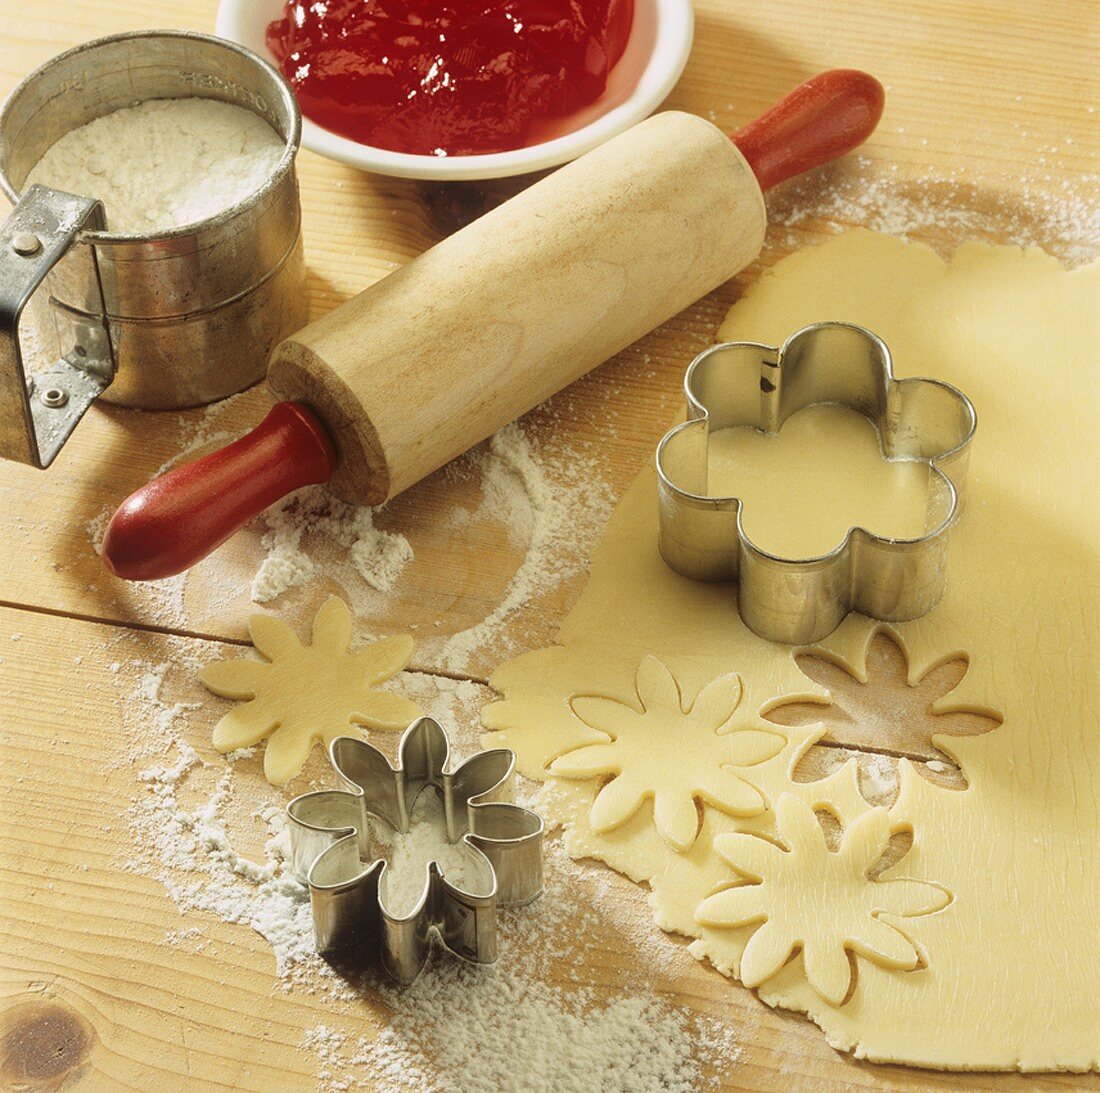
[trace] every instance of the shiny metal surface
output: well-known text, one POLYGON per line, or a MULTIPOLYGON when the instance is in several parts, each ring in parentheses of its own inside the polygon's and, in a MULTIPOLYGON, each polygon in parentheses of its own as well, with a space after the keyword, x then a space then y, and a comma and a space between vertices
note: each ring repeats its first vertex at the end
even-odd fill
POLYGON ((976 412, 966 396, 948 384, 926 378, 893 379, 890 352, 880 338, 859 326, 820 322, 796 332, 779 348, 756 343, 725 343, 709 348, 693 361, 684 377, 689 419, 666 434, 657 448, 660 553, 670 567, 688 578, 704 581, 738 581, 738 610, 749 629, 770 640, 802 645, 830 634, 851 610, 884 620, 903 621, 924 615, 938 604, 946 586, 946 557, 950 533, 962 504, 970 443, 976 428, 976 412), (856 527, 828 554, 806 559, 783 559, 758 548, 744 533, 739 498, 707 493, 709 432, 740 425, 775 434, 787 417, 808 405, 837 402, 857 410, 875 424, 886 459, 927 461, 931 469, 924 535, 913 539, 888 539, 856 527))
POLYGON ((108 230, 83 230, 75 247, 57 263, 47 284, 58 327, 106 319, 114 352, 115 378, 101 397, 115 403, 147 409, 172 409, 203 404, 239 391, 263 377, 271 348, 307 321, 298 191, 294 162, 300 140, 300 115, 289 87, 273 67, 244 48, 210 36, 180 31, 142 31, 98 39, 57 56, 27 77, 0 107, 0 188, 16 202, 28 173, 46 150, 63 134, 99 116, 148 99, 200 96, 237 104, 263 117, 284 140, 283 155, 269 179, 257 192, 214 217, 155 235, 129 235, 108 230))
POLYGON ((401 738, 396 768, 377 749, 357 738, 339 737, 329 745, 332 765, 348 789, 308 792, 287 804, 294 872, 310 887, 317 950, 368 966, 379 961, 393 979, 405 985, 416 979, 428 956, 431 928, 436 927, 445 945, 458 956, 476 963, 492 963, 497 959, 496 907, 528 903, 541 895, 543 823, 538 815, 513 803, 515 758, 506 748, 480 752, 450 770, 448 738, 438 722, 423 717, 409 727, 401 738), (484 867, 473 892, 450 883, 434 861, 427 866, 423 890, 413 910, 401 917, 387 910, 381 887, 387 864, 372 848, 370 817, 382 820, 397 832, 408 833, 414 801, 426 787, 434 787, 443 801, 448 840, 468 843, 484 867))
MULTIPOLYGON (((113 377, 113 356, 100 304, 100 317, 67 321, 60 328, 61 355, 50 367, 29 376, 22 353, 20 327, 25 307, 56 265, 70 251, 83 231, 103 226, 103 206, 97 201, 33 185, 0 228, 0 456, 43 468, 50 464, 93 400, 107 387, 113 377)), ((92 286, 99 290, 94 263, 88 273, 92 286)))

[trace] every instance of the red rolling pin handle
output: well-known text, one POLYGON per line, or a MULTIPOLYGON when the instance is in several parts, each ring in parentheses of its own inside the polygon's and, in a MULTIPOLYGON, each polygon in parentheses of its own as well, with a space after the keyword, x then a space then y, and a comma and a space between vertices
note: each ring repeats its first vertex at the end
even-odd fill
MULTIPOLYGON (((129 581, 158 579, 182 572, 206 556, 252 518, 285 495, 304 486, 328 481, 336 466, 336 453, 324 425, 302 403, 279 403, 257 429, 223 449, 170 472, 139 489, 124 502, 112 518, 103 543, 103 559, 110 572, 129 581)), ((842 156, 867 139, 881 116, 885 94, 877 79, 857 70, 830 70, 800 85, 769 111, 731 136, 765 190, 791 177, 842 156)))
POLYGON ((885 96, 883 87, 875 78, 859 70, 835 69, 820 74, 799 85, 767 112, 732 135, 733 141, 749 163, 762 189, 766 190, 792 177, 843 156, 865 141, 873 131, 882 114, 885 96))
POLYGON ((109 571, 128 580, 152 580, 182 572, 210 553, 250 519, 284 496, 304 486, 328 481, 336 465, 336 453, 328 434, 315 415, 299 402, 277 403, 262 423, 244 437, 215 452, 167 472, 132 494, 113 515, 104 538, 101 555, 109 571))

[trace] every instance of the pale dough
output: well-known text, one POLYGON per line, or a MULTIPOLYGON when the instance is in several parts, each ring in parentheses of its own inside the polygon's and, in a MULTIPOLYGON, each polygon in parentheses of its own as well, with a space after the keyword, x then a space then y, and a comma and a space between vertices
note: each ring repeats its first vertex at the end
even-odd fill
MULTIPOLYGON (((515 748, 524 774, 549 780, 541 808, 566 824, 569 853, 597 858, 650 887, 659 925, 694 938, 693 952, 734 977, 761 922, 716 926, 722 908, 708 897, 767 864, 736 832, 777 841, 806 830, 806 807, 828 811, 858 852, 827 874, 786 858, 771 879, 782 896, 764 909, 780 934, 762 939, 746 974, 769 1004, 809 1012, 833 1045, 871 1059, 945 1068, 1096 1069, 1100 1052, 1100 733, 1096 726, 1100 607, 1097 577, 1100 512, 1093 483, 1099 460, 1100 265, 1068 272, 1039 251, 966 245, 946 264, 928 248, 860 230, 783 260, 734 306, 719 338, 777 343, 807 323, 833 319, 863 324, 883 337, 893 352, 898 376, 929 375, 956 384, 970 396, 979 413, 966 509, 952 541, 946 599, 926 618, 889 628, 853 614, 820 647, 853 678, 865 679, 867 651, 876 633, 886 629, 906 648, 910 683, 917 684, 939 665, 966 656, 970 669, 932 711, 962 710, 1003 724, 971 736, 935 735, 931 742, 961 768, 969 785, 960 791, 918 776, 910 759, 898 760, 899 793, 886 816, 891 832, 912 832, 912 845, 896 864, 867 876, 864 869, 884 831, 860 793, 855 760, 820 781, 792 781, 790 771, 831 725, 769 723, 761 715, 792 699, 827 701, 827 691, 798 670, 793 650, 758 639, 741 624, 730 587, 693 583, 668 571, 656 552, 656 476, 648 467, 622 499, 593 558, 590 581, 553 646, 502 665, 490 681, 505 697, 485 710, 486 743, 515 748), (742 771, 770 806, 757 816, 731 815, 701 801, 698 835, 684 851, 658 831, 649 799, 621 823, 597 831, 591 809, 604 778, 550 779, 545 766, 595 738, 571 703, 583 695, 638 709, 637 670, 649 655, 671 672, 687 711, 712 681, 737 675, 743 691, 729 728, 781 732, 788 740, 779 754, 742 771), (808 963, 799 951, 773 973, 785 940, 832 939, 808 963), (856 977, 843 1001, 838 947, 852 954, 856 977), (901 940, 858 928, 880 918, 901 940), (877 899, 898 880, 901 903, 877 899), (782 798, 790 823, 777 823, 776 805, 782 798)), ((684 769, 683 737, 672 727, 650 773, 654 794, 684 769)))
POLYGON ((739 882, 705 898, 696 909, 695 920, 703 925, 728 928, 757 924, 741 955, 739 973, 745 986, 755 987, 777 975, 796 947, 800 949, 807 981, 824 1000, 839 1007, 855 988, 848 949, 885 968, 912 970, 920 965, 924 956, 909 937, 889 919, 916 917, 943 909, 950 901, 950 895, 934 884, 903 878, 869 880, 869 875, 885 853, 892 833, 887 810, 876 807, 860 815, 846 828, 834 853, 827 848, 825 834, 811 806, 785 792, 775 804, 776 833, 782 845, 757 835, 732 833, 716 836, 713 850, 734 870, 739 882))
POLYGON ((698 835, 698 807, 702 802, 730 815, 754 815, 765 811, 766 801, 744 770, 774 757, 787 742, 783 734, 739 726, 733 720, 742 696, 742 684, 736 675, 720 677, 709 684, 687 705, 672 672, 655 657, 644 658, 636 677, 636 702, 628 704, 597 696, 577 696, 571 701, 574 714, 597 734, 594 741, 558 757, 550 764, 551 773, 565 778, 607 778, 591 807, 590 820, 596 832, 610 831, 629 820, 647 800, 651 800, 655 828, 677 851, 689 849, 698 835), (681 761, 671 768, 667 762, 668 739, 676 739, 682 751, 681 761))
POLYGON ((928 761, 913 768, 917 773, 946 788, 962 790, 967 786, 965 775, 946 752, 940 751, 933 742, 937 736, 970 736, 991 732, 1001 724, 1001 718, 970 708, 955 708, 952 696, 970 668, 966 657, 954 657, 933 666, 923 677, 912 677, 906 652, 887 630, 876 634, 867 648, 867 660, 857 675, 825 656, 805 652, 795 658, 804 675, 829 692, 830 703, 798 701, 775 706, 764 714, 765 719, 781 726, 825 725, 826 735, 794 763, 788 774, 795 782, 817 781, 834 771, 837 742, 864 749, 856 754, 861 793, 871 804, 891 804, 896 800, 898 760, 907 753, 929 756, 928 761))
POLYGON ((708 493, 713 496, 738 496, 742 502, 742 525, 751 542, 762 549, 785 558, 807 558, 827 554, 842 543, 849 529, 860 526, 884 538, 915 538, 925 533, 929 501, 929 466, 923 461, 887 461, 882 457, 877 430, 865 416, 842 405, 811 405, 791 415, 775 437, 747 427, 717 430, 710 437, 708 447, 708 493))
POLYGON ((355 725, 400 732, 422 713, 416 705, 401 695, 375 689, 405 668, 413 650, 412 637, 400 636, 374 642, 350 654, 353 618, 347 604, 331 596, 316 613, 311 645, 303 645, 288 625, 271 615, 252 615, 249 625, 254 646, 269 663, 248 659, 215 662, 203 668, 199 677, 214 694, 245 702, 226 713, 213 729, 213 745, 223 753, 249 747, 268 737, 264 755, 264 772, 270 783, 283 784, 299 773, 316 741, 327 745, 335 736, 355 734, 355 725))

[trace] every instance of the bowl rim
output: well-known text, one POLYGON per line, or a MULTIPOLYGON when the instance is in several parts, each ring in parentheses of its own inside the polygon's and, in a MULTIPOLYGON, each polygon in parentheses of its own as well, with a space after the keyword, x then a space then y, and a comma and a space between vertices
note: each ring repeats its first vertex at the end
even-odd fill
MULTIPOLYGON (((625 100, 582 127, 540 143, 510 151, 461 156, 443 157, 395 152, 366 145, 338 135, 303 116, 301 145, 312 152, 363 170, 394 177, 428 180, 471 180, 501 178, 543 170, 571 161, 650 115, 670 93, 685 68, 692 45, 694 30, 693 0, 650 0, 657 19, 653 49, 631 93, 625 100)), ((239 20, 256 17, 257 0, 220 0, 215 23, 215 34, 254 51, 258 47, 237 30, 239 20)), ((274 65, 273 57, 265 47, 260 57, 274 65)))

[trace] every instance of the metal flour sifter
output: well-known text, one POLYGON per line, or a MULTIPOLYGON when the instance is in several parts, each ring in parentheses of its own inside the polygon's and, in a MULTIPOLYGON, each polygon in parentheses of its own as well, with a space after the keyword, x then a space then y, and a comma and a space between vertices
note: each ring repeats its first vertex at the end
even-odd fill
POLYGON ((263 377, 271 348, 307 322, 298 191, 294 162, 300 138, 300 114, 290 89, 272 66, 241 46, 207 35, 178 31, 143 31, 97 39, 53 58, 24 79, 0 108, 0 186, 16 206, 0 230, 0 456, 42 468, 50 464, 94 398, 141 409, 176 409, 208 403, 241 390, 263 377), (283 156, 260 190, 215 216, 162 233, 137 235, 112 232, 99 201, 34 185, 22 193, 25 180, 42 155, 65 133, 103 115, 148 99, 206 97, 247 108, 267 121, 283 140, 283 156), (31 296, 44 285, 61 353, 47 370, 28 375, 20 338, 20 322, 31 296))

